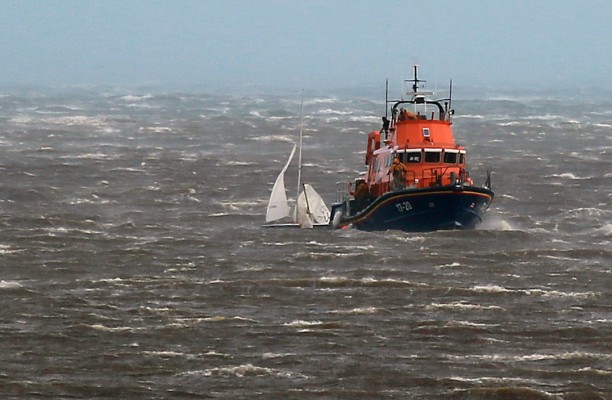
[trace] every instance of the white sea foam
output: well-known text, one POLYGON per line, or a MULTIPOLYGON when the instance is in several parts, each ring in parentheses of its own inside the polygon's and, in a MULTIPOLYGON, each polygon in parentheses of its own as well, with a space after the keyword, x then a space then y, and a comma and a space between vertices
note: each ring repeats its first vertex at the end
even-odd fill
POLYGON ((145 95, 126 95, 121 97, 121 100, 128 102, 142 101, 151 99, 153 97, 150 93, 145 95))
POLYGON ((127 326, 111 327, 105 326, 101 324, 95 324, 93 325, 89 325, 89 327, 95 330, 103 331, 108 332, 135 332, 145 330, 145 328, 139 327, 141 328, 127 326))
POLYGON ((458 320, 460 321, 453 320, 448 323, 448 326, 455 327, 465 327, 484 328, 488 328, 497 327, 501 325, 499 324, 477 323, 475 322, 458 320))
POLYGON ((374 123, 378 123, 381 117, 375 116, 361 115, 363 116, 353 116, 348 119, 351 122, 357 122, 374 123))
POLYGON ((463 356, 449 356, 458 359, 472 359, 499 362, 533 362, 553 360, 569 360, 588 359, 605 361, 608 360, 612 360, 612 354, 584 352, 574 351, 576 352, 548 353, 518 354, 486 354, 476 355, 472 354, 463 356))
POLYGON ((352 111, 345 111, 335 110, 328 108, 326 109, 322 109, 317 111, 316 114, 321 115, 349 115, 353 113, 352 111))
POLYGON ((274 359, 288 357, 292 357, 296 356, 296 353, 264 353, 260 356, 264 359, 274 359))
POLYGON ((593 233, 607 237, 612 235, 612 223, 606 223, 606 224, 600 227, 593 230, 593 233))
POLYGON ((536 288, 532 289, 512 289, 492 284, 488 285, 478 285, 471 288, 474 291, 480 293, 510 293, 531 296, 552 297, 561 298, 565 297, 582 298, 582 299, 596 297, 595 292, 565 292, 554 290, 549 290, 536 288))
MULTIPOLYGON (((539 386, 544 386, 543 382, 528 378, 500 377, 489 377, 485 376, 476 378, 469 378, 454 376, 448 378, 455 381, 481 385, 484 384, 508 385, 510 384, 514 386, 522 385, 539 386)), ((538 390, 533 389, 525 388, 525 390, 531 391, 550 396, 551 400, 555 399, 554 394, 549 392, 545 392, 538 390)), ((477 398, 485 398, 480 396, 477 398)))
POLYGON ((359 307, 354 309, 344 310, 335 310, 330 312, 331 314, 350 315, 370 315, 383 313, 387 313, 388 311, 382 308, 376 307, 359 307))
POLYGON ((612 376, 612 370, 606 370, 589 367, 586 367, 578 369, 579 372, 586 372, 593 373, 597 375, 608 376, 612 376))
POLYGON ((22 116, 17 116, 9 119, 9 123, 17 125, 26 125, 31 123, 35 121, 38 121, 34 118, 29 116, 21 115, 22 116))
MULTIPOLYGON (((8 254, 12 254, 25 251, 24 249, 16 249, 8 245, 0 245, 0 255, 8 254)), ((0 282, 0 286, 1 288, 1 284, 0 282)), ((5 281, 0 281, 3 282, 5 281)))
POLYGON ((196 358, 193 355, 181 352, 169 351, 143 351, 142 354, 159 357, 164 358, 179 358, 192 359, 196 358))
POLYGON ((258 321, 251 319, 238 316, 224 316, 220 315, 218 316, 214 316, 202 318, 202 321, 209 322, 218 322, 235 321, 256 322, 258 321))
POLYGON ((546 178, 559 178, 575 180, 591 179, 593 177, 581 177, 569 172, 564 172, 566 173, 557 174, 553 174, 549 176, 544 177, 546 178))
POLYGON ((118 155, 112 155, 100 152, 96 152, 98 153, 89 153, 77 154, 73 156, 65 157, 67 158, 82 159, 101 160, 105 160, 116 159, 118 155))
POLYGON ((282 325, 295 328, 303 328, 308 327, 319 326, 323 324, 323 322, 321 321, 309 321, 299 320, 295 320, 293 321, 282 325))
POLYGON ((339 102, 338 101, 338 99, 334 97, 330 97, 328 98, 316 98, 312 99, 304 100, 304 104, 307 105, 331 104, 339 102))
POLYGON ((526 289, 521 291, 525 294, 532 296, 536 296, 556 298, 567 298, 565 297, 574 298, 578 298, 582 299, 598 297, 594 292, 564 292, 555 290, 533 289, 526 289))
POLYGON ((263 135, 261 136, 255 136, 248 139, 250 140, 264 142, 284 142, 295 143, 295 138, 285 135, 263 135))
POLYGON ((202 370, 187 371, 179 374, 181 376, 195 376, 218 377, 236 377, 240 378, 259 377, 274 377, 290 379, 307 379, 308 377, 302 374, 287 370, 269 368, 256 366, 250 363, 242 365, 219 367, 202 370))
POLYGON ((98 127, 106 125, 106 118, 101 116, 89 117, 91 116, 64 116, 60 117, 47 118, 43 119, 42 118, 41 122, 52 124, 72 126, 78 125, 81 126, 89 126, 98 127))
POLYGON ((163 126, 156 126, 152 127, 141 127, 137 130, 141 133, 145 133, 147 132, 151 133, 166 134, 170 134, 174 133, 171 127, 163 126))
POLYGON ((498 123, 498 126, 507 127, 512 126, 516 126, 523 125, 523 123, 519 121, 510 121, 506 122, 502 122, 498 123))
POLYGON ((4 280, 0 280, 0 289, 17 289, 22 288, 22 286, 18 281, 10 280, 6 281, 4 280))
POLYGON ((430 310, 440 309, 459 310, 476 310, 499 311, 505 311, 505 309, 499 306, 488 306, 476 304, 472 304, 462 301, 456 301, 458 302, 446 303, 433 303, 425 307, 430 310))
POLYGON ((489 285, 480 285, 472 287, 471 290, 482 293, 505 293, 513 291, 497 285, 491 284, 489 285))
POLYGON ((456 119, 485 119, 485 116, 481 115, 464 114, 462 115, 457 115, 452 118, 456 119))
POLYGON ((599 219, 600 218, 604 218, 612 214, 612 210, 607 210, 594 207, 585 207, 579 208, 569 210, 565 214, 571 217, 577 217, 581 218, 586 217, 590 217, 599 219))
POLYGON ((411 243, 411 242, 420 243, 426 242, 427 239, 423 236, 403 235, 401 236, 392 236, 394 240, 397 240, 402 242, 411 243))
POLYGON ((489 214, 485 216, 482 224, 478 225, 476 229, 479 230, 502 231, 511 231, 520 230, 515 227, 510 223, 502 218, 501 216, 493 214, 489 214))
POLYGON ((448 268, 454 268, 461 267, 461 264, 458 262, 453 262, 451 263, 443 264, 436 266, 437 269, 448 268))

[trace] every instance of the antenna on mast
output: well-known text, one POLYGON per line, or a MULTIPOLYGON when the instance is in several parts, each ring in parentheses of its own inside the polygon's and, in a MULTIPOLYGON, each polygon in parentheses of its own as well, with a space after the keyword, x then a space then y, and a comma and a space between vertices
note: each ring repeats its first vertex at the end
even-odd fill
POLYGON ((413 67, 413 79, 408 81, 414 82, 413 83, 412 87, 413 93, 417 93, 419 88, 419 83, 427 81, 418 79, 418 67, 419 67, 416 63, 413 67))
POLYGON ((412 82, 412 92, 411 94, 414 96, 418 94, 419 90, 419 83, 423 82, 427 82, 424 80, 420 80, 418 77, 418 64, 414 64, 413 67, 413 79, 407 79, 406 78, 405 83, 412 82))
POLYGON ((449 120, 450 122, 450 117, 453 113, 452 106, 452 89, 453 85, 452 78, 450 79, 449 90, 449 104, 448 106, 449 120))
POLYGON ((385 118, 388 118, 388 95, 389 91, 388 78, 386 80, 385 100, 385 118))

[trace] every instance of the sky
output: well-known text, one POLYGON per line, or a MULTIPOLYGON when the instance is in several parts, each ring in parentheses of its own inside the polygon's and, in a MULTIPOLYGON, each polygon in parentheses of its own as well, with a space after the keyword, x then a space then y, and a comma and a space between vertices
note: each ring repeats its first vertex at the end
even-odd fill
POLYGON ((390 83, 411 77, 411 65, 418 63, 429 81, 447 85, 448 79, 463 85, 526 88, 535 86, 559 88, 606 87, 612 84, 612 1, 602 0, 283 0, 0 0, 0 85, 40 84, 56 87, 80 85, 176 85, 239 89, 250 87, 315 88, 353 88, 383 85, 386 78, 390 83))

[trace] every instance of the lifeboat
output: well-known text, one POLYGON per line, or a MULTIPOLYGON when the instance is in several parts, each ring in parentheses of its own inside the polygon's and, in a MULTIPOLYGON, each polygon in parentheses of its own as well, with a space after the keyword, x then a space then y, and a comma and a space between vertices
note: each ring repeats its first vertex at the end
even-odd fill
MULTIPOLYGON (((413 84, 405 99, 397 100, 386 99, 386 114, 383 118, 383 128, 377 131, 370 132, 367 138, 365 161, 367 172, 353 181, 338 184, 336 202, 332 204, 330 224, 335 228, 353 227, 364 231, 396 230, 416 232, 456 229, 473 229, 481 222, 494 197, 489 170, 484 185, 476 187, 467 170, 467 152, 465 147, 456 143, 451 128, 454 111, 451 107, 453 95, 445 99, 433 99, 433 93, 421 90, 423 80, 418 79, 418 65, 413 67, 413 78, 405 81, 413 84), (388 116, 389 105, 391 113, 390 120, 388 116)), ((452 82, 449 90, 452 94, 452 82)))

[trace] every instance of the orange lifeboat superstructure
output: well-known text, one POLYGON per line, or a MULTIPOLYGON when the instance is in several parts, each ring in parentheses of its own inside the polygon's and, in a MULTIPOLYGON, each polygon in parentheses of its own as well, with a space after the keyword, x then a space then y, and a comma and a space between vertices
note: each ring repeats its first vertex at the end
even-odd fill
POLYGON ((451 99, 433 100, 428 97, 433 93, 419 91, 418 69, 414 65, 414 78, 407 81, 413 83, 409 99, 388 101, 391 105, 391 119, 383 118, 383 129, 369 133, 368 137, 365 160, 368 169, 365 177, 348 186, 348 190, 341 190, 342 196, 332 207, 333 225, 338 226, 352 225, 365 230, 398 229, 408 231, 466 228, 471 228, 480 222, 493 197, 493 193, 490 189, 490 175, 483 187, 475 187, 466 170, 466 149, 456 143, 451 128, 453 111, 450 107, 451 99))

